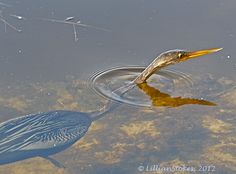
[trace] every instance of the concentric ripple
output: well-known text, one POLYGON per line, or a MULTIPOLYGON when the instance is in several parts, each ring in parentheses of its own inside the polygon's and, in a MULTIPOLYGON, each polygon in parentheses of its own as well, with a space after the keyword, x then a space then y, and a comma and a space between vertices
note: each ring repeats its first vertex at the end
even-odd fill
MULTIPOLYGON (((133 81, 146 67, 121 67, 119 68, 115 68, 94 74, 91 78, 89 84, 91 84, 94 91, 100 95, 108 99, 114 100, 119 102, 139 106, 146 106, 150 107, 152 104, 149 98, 141 89, 136 86, 123 93, 124 88, 129 88, 133 81)), ((162 92, 175 96, 181 95, 182 91, 184 94, 191 93, 193 83, 191 77, 181 72, 166 70, 161 70, 151 76, 148 80, 148 85, 162 92), (184 88, 184 93, 183 91, 184 88)))

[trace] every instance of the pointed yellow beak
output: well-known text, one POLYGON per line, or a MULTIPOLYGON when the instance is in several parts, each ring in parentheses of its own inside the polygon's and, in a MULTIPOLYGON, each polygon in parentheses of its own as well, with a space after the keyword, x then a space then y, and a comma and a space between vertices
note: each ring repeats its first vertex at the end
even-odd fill
POLYGON ((208 54, 214 53, 219 51, 223 49, 224 48, 210 48, 212 49, 207 49, 201 50, 190 52, 186 52, 185 56, 184 54, 183 57, 182 56, 181 61, 186 61, 186 60, 194 58, 208 54))

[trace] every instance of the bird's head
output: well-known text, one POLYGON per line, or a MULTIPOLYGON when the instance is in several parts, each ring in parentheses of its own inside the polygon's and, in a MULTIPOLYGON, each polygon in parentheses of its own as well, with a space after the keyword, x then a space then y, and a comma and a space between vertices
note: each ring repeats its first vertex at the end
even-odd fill
POLYGON ((154 60, 136 79, 133 81, 137 84, 140 84, 144 82, 155 72, 167 66, 182 62, 187 60, 201 56, 219 51, 223 48, 210 48, 212 49, 207 49, 189 52, 190 51, 180 50, 172 50, 165 52, 161 54, 157 57, 154 60))
POLYGON ((223 48, 211 48, 213 49, 208 49, 195 51, 189 52, 190 51, 180 50, 171 50, 163 53, 158 56, 153 63, 154 66, 160 68, 162 68, 166 66, 174 64, 188 60, 194 58, 208 54, 216 52, 221 50, 223 48))

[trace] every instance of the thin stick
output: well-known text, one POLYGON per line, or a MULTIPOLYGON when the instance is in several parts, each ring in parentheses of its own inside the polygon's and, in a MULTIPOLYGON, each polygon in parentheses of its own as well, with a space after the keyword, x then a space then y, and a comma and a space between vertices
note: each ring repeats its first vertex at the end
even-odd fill
MULTIPOLYGON (((5 22, 5 28, 6 26, 7 25, 14 30, 18 32, 22 32, 22 30, 18 29, 14 26, 9 23, 1 16, 0 15, 0 19, 4 24, 5 22)), ((6 27, 5 30, 6 32, 6 27)))
POLYGON ((78 37, 76 29, 76 26, 73 24, 74 37, 76 43, 78 41, 78 37))
POLYGON ((104 28, 96 27, 94 26, 81 23, 74 22, 62 20, 53 19, 43 18, 39 18, 42 20, 53 22, 67 24, 74 25, 87 28, 92 28, 103 31, 110 32, 110 30, 104 28))
POLYGON ((4 25, 5 33, 7 32, 7 25, 4 21, 4 25))
POLYGON ((22 16, 13 14, 8 15, 12 17, 13 17, 19 20, 26 20, 26 18, 22 16))

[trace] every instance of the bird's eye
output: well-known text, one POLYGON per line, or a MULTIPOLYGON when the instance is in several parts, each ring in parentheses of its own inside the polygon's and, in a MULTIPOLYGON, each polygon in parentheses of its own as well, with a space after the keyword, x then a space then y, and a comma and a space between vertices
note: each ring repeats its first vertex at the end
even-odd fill
POLYGON ((181 53, 178 53, 178 54, 179 59, 182 55, 181 53))

